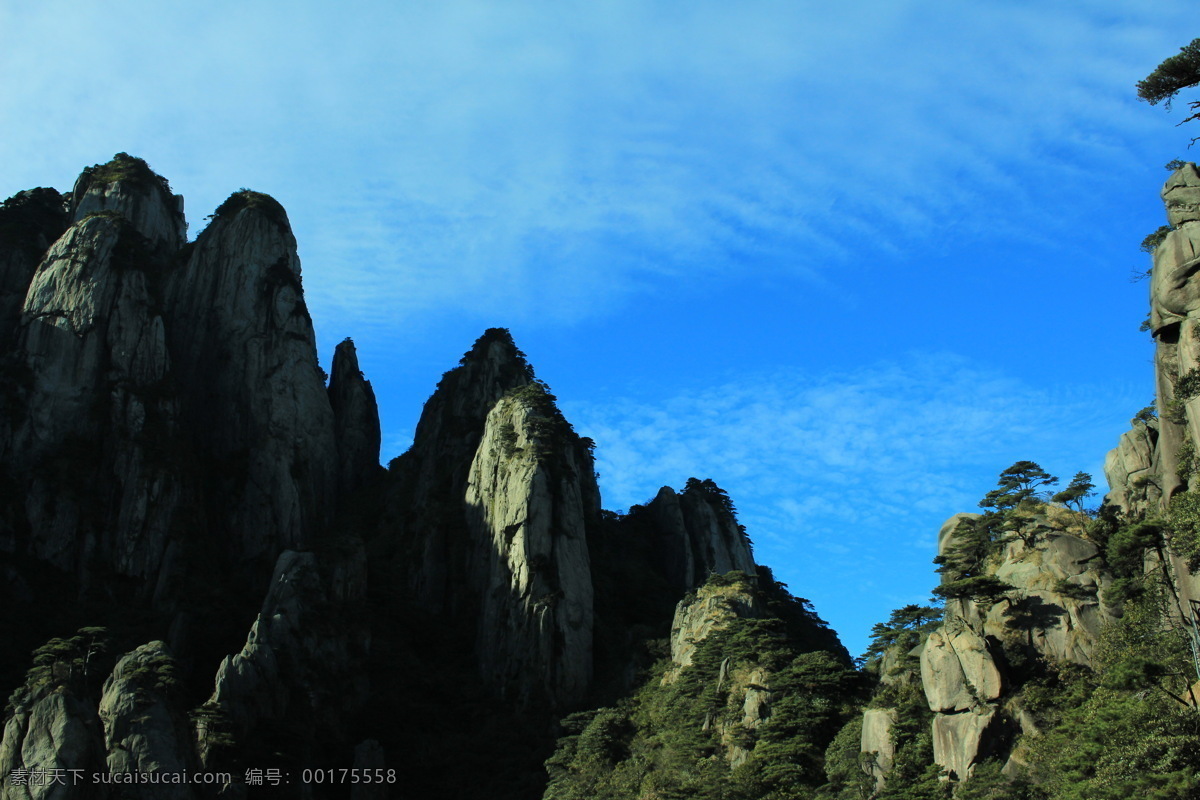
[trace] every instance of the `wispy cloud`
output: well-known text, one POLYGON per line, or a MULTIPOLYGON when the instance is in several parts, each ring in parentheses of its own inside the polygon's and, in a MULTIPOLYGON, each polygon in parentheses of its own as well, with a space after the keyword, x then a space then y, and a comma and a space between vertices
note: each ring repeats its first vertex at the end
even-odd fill
POLYGON ((622 508, 649 500, 662 484, 680 488, 687 477, 712 477, 731 494, 755 543, 759 562, 772 565, 801 594, 815 595, 819 610, 834 617, 864 605, 875 606, 868 619, 887 617, 889 598, 857 595, 871 580, 888 584, 893 596, 927 595, 935 581, 931 565, 939 525, 954 512, 977 510, 977 501, 995 485, 998 473, 1016 460, 1031 459, 1065 478, 1086 469, 1103 485, 1099 461, 1124 429, 1141 396, 1115 387, 1032 387, 997 370, 952 355, 918 354, 825 375, 794 371, 740 376, 654 404, 616 400, 604 404, 567 402, 563 408, 578 430, 596 440, 601 487, 607 507, 622 508), (830 586, 828 573, 842 575, 840 583, 830 586))
POLYGON ((464 311, 572 319, 608 310, 650 278, 761 269, 808 278, 858 259, 943 239, 953 230, 1048 236, 1087 208, 1072 187, 1108 178, 1093 165, 1112 165, 1130 150, 1129 137, 1160 123, 1132 112, 1132 80, 1175 45, 1165 31, 1186 4, 1160 4, 1139 14, 1113 3, 1027 4, 870 2, 839 11, 813 3, 619 2, 570 7, 548 2, 483 3, 461 0, 433 5, 352 2, 333 10, 312 1, 276 6, 213 2, 182 9, 138 2, 120 16, 102 8, 52 2, 0 10, 0 69, 7 87, 0 104, 9 192, 51 179, 64 186, 78 167, 122 149, 141 153, 188 194, 194 220, 243 183, 276 194, 292 211, 308 269, 310 301, 319 317, 381 327, 453 302, 464 311), (1056 221, 1046 218, 1047 194, 1055 187, 1066 197, 1056 221))

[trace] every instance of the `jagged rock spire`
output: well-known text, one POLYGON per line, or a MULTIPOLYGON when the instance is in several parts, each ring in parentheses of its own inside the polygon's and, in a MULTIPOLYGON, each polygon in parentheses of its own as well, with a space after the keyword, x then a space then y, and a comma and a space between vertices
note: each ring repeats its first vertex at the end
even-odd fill
POLYGON ((263 578, 282 549, 299 545, 328 522, 336 488, 337 462, 332 410, 317 361, 315 335, 303 296, 295 240, 282 207, 268 195, 242 190, 219 206, 212 222, 197 239, 188 262, 171 273, 166 293, 171 348, 176 360, 178 383, 189 399, 185 419, 192 430, 205 432, 195 443, 202 460, 217 478, 210 485, 210 504, 224 517, 214 521, 236 554, 257 564, 256 571, 263 578))
POLYGON ((502 695, 524 705, 568 706, 584 697, 591 681, 593 595, 585 528, 599 515, 599 497, 590 450, 567 424, 506 329, 489 329, 441 382, 422 413, 413 448, 396 462, 388 537, 398 545, 393 557, 404 570, 416 599, 429 610, 476 624, 476 658, 480 674, 502 695))
POLYGON ((380 470, 379 461, 381 434, 377 404, 373 390, 360 369, 353 340, 347 338, 335 348, 328 391, 334 419, 334 435, 337 447, 339 498, 347 498, 380 470))

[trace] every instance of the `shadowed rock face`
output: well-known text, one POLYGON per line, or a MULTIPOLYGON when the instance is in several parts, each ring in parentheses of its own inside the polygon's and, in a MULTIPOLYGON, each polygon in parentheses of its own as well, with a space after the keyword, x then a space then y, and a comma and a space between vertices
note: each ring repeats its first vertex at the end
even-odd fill
POLYGON ((6 353, 12 343, 30 282, 43 255, 68 227, 68 217, 64 207, 64 199, 56 190, 40 188, 19 193, 0 206, 0 349, 6 353))
POLYGON ((599 497, 590 450, 566 422, 505 331, 493 328, 478 340, 457 368, 447 373, 423 411, 412 449, 396 462, 390 526, 382 535, 395 546, 392 557, 407 576, 414 598, 432 612, 476 625, 476 662, 482 677, 504 696, 524 705, 568 706, 584 698, 592 679, 593 594, 586 531, 599 515, 599 497))
POLYGON ((381 435, 376 399, 370 384, 361 372, 353 342, 346 338, 335 350, 328 391, 334 422, 334 435, 338 458, 338 498, 346 499, 380 472, 379 462, 381 435))
POLYGON ((328 525, 339 491, 349 492, 377 470, 379 426, 371 389, 358 371, 352 347, 339 350, 339 381, 332 390, 341 410, 337 421, 317 363, 313 329, 302 295, 295 241, 282 208, 268 196, 242 190, 226 201, 194 245, 186 245, 181 199, 143 162, 120 153, 112 162, 84 170, 67 204, 54 190, 25 191, 0 208, 0 340, 12 341, 1 361, 0 469, 9 490, 0 493, 0 548, 42 559, 77 575, 80 587, 87 590, 98 567, 136 580, 142 594, 168 605, 176 601, 185 576, 199 558, 218 570, 264 583, 279 552, 304 542, 328 525))
POLYGON ((244 191, 231 198, 196 242, 187 263, 172 273, 165 291, 176 379, 187 402, 184 417, 189 430, 204 432, 195 443, 198 457, 212 479, 207 497, 214 527, 231 550, 264 573, 282 549, 296 546, 329 522, 337 479, 337 452, 334 439, 333 414, 316 358, 315 336, 302 294, 296 244, 281 208, 269 198, 244 191))
POLYGON ((144 235, 116 213, 89 216, 75 223, 45 254, 27 290, 12 358, 20 373, 9 411, 19 410, 0 423, 0 455, 13 481, 24 489, 23 504, 5 538, 8 549, 31 553, 66 570, 76 571, 95 558, 120 573, 141 579, 154 588, 186 498, 177 466, 161 456, 177 445, 179 405, 169 387, 171 363, 156 288, 166 264, 148 249, 144 235))
POLYGON ((757 572, 750 546, 732 513, 724 507, 719 498, 724 495, 713 485, 714 492, 705 492, 700 481, 691 488, 678 495, 669 487, 662 487, 647 509, 655 523, 654 549, 660 568, 674 587, 681 591, 687 591, 703 584, 710 574, 723 574, 736 569, 752 576, 757 572))
MULTIPOLYGON (((365 702, 367 686, 363 667, 370 640, 367 620, 353 616, 348 610, 363 600, 366 590, 366 559, 360 545, 335 555, 320 571, 315 554, 286 551, 278 558, 268 593, 240 653, 224 658, 216 674, 213 693, 205 707, 230 723, 239 741, 249 741, 260 726, 288 724, 319 729, 330 739, 338 733, 339 722, 365 702)), ((215 744, 209 731, 202 727, 198 734, 201 759, 211 768, 215 744)))

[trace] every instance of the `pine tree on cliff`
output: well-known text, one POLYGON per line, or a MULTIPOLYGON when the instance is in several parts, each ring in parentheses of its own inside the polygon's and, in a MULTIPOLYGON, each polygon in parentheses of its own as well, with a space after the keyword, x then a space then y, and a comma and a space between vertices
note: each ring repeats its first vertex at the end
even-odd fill
MULTIPOLYGON (((1163 102, 1168 110, 1172 100, 1181 90, 1200 86, 1200 38, 1198 38, 1181 48, 1180 53, 1166 59, 1148 76, 1137 83, 1138 97, 1152 105, 1163 102)), ((1179 124, 1200 118, 1200 101, 1192 101, 1188 104, 1193 113, 1179 124)), ((1200 137, 1193 137, 1192 143, 1196 142, 1200 137)))

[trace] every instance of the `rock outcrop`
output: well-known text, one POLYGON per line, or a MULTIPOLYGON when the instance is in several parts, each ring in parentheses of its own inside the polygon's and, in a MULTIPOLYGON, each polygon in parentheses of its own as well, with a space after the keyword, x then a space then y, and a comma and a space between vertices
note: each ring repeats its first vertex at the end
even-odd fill
POLYGON ((702 585, 711 573, 721 575, 735 569, 752 576, 756 569, 750 545, 741 526, 737 522, 726 494, 710 480, 702 481, 691 479, 682 494, 677 494, 669 487, 662 487, 656 496, 646 507, 655 524, 653 546, 660 569, 678 591, 687 591, 702 585))
POLYGON ((581 700, 590 686, 592 671, 593 592, 586 533, 599 516, 599 496, 589 444, 574 433, 505 330, 492 329, 479 339, 457 368, 446 374, 423 412, 412 449, 395 463, 396 485, 390 502, 394 513, 382 538, 396 548, 391 556, 405 572, 415 599, 432 612, 457 620, 469 620, 476 628, 476 656, 480 674, 504 696, 523 704, 566 706, 581 700))
POLYGON ((59 800, 82 795, 89 789, 92 773, 105 771, 104 747, 100 720, 95 707, 80 699, 73 691, 48 683, 39 687, 25 690, 13 703, 12 714, 6 721, 0 751, 0 800, 59 800), (59 775, 54 782, 36 776, 59 775))
POLYGON ((156 290, 167 262, 150 250, 144 233, 116 213, 108 212, 82 217, 46 252, 27 290, 12 358, 19 373, 9 417, 0 421, 0 460, 24 496, 3 540, 7 550, 27 553, 79 574, 87 586, 86 562, 98 561, 125 575, 142 579, 150 591, 157 586, 171 540, 189 527, 179 519, 187 500, 178 463, 163 455, 179 449, 178 403, 170 387, 171 360, 156 290))
MULTIPOLYGON (((313 552, 285 551, 278 559, 268 594, 240 653, 225 658, 217 671, 212 695, 204 707, 205 718, 231 724, 236 741, 248 741, 254 729, 267 723, 320 727, 324 735, 335 740, 347 716, 365 702, 367 689, 363 668, 371 640, 366 621, 355 617, 354 608, 364 599, 366 574, 365 554, 361 546, 347 540, 326 557, 324 575, 313 552)), ((212 765, 216 740, 203 722, 199 731, 201 757, 206 765, 212 765)))
POLYGON ((11 351, 0 360, 5 414, 0 419, 0 547, 72 571, 85 591, 100 567, 136 580, 142 594, 165 608, 179 602, 183 585, 201 562, 211 571, 264 584, 281 550, 302 545, 329 525, 340 487, 345 494, 377 471, 379 426, 370 388, 359 372, 352 348, 339 350, 339 380, 331 393, 340 410, 337 422, 316 358, 314 332, 302 295, 296 245, 282 207, 266 195, 241 190, 224 203, 194 245, 187 245, 181 198, 141 160, 120 153, 112 162, 84 170, 67 201, 52 190, 34 190, 10 199, 0 211, 0 340, 12 342, 11 351))
MULTIPOLYGON (((196 768, 191 729, 186 718, 179 710, 178 669, 166 645, 160 641, 153 641, 122 657, 104 685, 97 712, 103 724, 108 771, 114 774, 169 774, 172 778, 196 768)), ((148 783, 121 785, 126 796, 151 800, 181 800, 194 797, 191 784, 170 782, 148 783)))
POLYGON ((72 224, 95 214, 114 214, 127 220, 146 238, 149 248, 156 253, 170 255, 179 250, 186 241, 186 225, 183 209, 183 196, 173 194, 167 181, 153 172, 144 161, 119 152, 110 163, 85 169, 77 180, 71 194, 70 210, 72 224))
POLYGON ((21 192, 4 202, 0 209, 0 351, 7 353, 14 337, 29 285, 43 255, 68 227, 68 217, 64 205, 64 198, 54 189, 39 188, 21 192))
POLYGON ((371 385, 360 370, 356 351, 352 340, 346 339, 335 348, 328 392, 332 411, 337 457, 338 497, 344 501, 351 497, 353 493, 371 481, 380 471, 379 462, 381 435, 377 404, 371 385))
POLYGON ((1159 489, 1155 462, 1160 420, 1156 418, 1134 419, 1130 430, 1121 436, 1117 446, 1107 454, 1104 465, 1104 474, 1111 491, 1105 496, 1107 502, 1124 513, 1139 516, 1158 508, 1161 493, 1159 489))
POLYGON ((863 715, 860 749, 865 758, 863 768, 874 780, 874 790, 877 794, 885 787, 887 775, 894 764, 895 750, 894 729, 898 720, 897 710, 892 708, 872 708, 866 710, 863 715))
POLYGON ((671 627, 670 641, 671 657, 676 669, 689 666, 697 645, 709 636, 713 631, 722 629, 735 620, 760 618, 765 615, 765 610, 757 594, 753 592, 743 576, 739 580, 729 581, 722 580, 705 586, 697 592, 686 597, 678 604, 671 627))
POLYGON ((480 444, 471 465, 464 496, 469 530, 475 552, 472 572, 480 593, 478 636, 480 667, 507 694, 526 704, 540 694, 557 706, 581 700, 590 685, 592 670, 592 586, 585 528, 599 513, 592 460, 588 449, 575 437, 541 384, 532 383, 504 395, 488 414, 480 444))
POLYGON ((282 549, 299 546, 329 523, 336 489, 338 456, 334 438, 333 413, 317 361, 314 331, 302 294, 296 244, 282 206, 266 195, 242 190, 229 198, 197 239, 186 264, 173 271, 165 290, 176 381, 188 399, 183 419, 190 430, 204 431, 195 444, 197 455, 212 479, 206 488, 213 532, 237 557, 256 565, 256 573, 268 570, 282 549))

